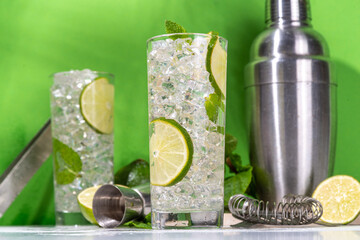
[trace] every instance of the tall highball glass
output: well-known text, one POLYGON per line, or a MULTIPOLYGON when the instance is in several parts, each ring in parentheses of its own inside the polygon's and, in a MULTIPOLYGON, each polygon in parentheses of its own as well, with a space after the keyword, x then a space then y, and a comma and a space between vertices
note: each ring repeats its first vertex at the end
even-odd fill
MULTIPOLYGON (((53 79, 53 84, 51 88, 51 111, 52 115, 51 120, 53 143, 54 182, 56 217, 56 224, 65 225, 80 225, 88 223, 83 217, 77 201, 77 195, 84 189, 102 184, 113 182, 113 109, 114 89, 113 82, 114 78, 112 74, 93 71, 87 69, 79 71, 77 70, 66 72, 55 73, 52 77, 53 79)), ((92 222, 94 220, 88 217, 88 221, 92 222)))
POLYGON ((221 227, 223 220, 224 198, 224 166, 226 79, 227 40, 216 35, 191 33, 183 34, 170 34, 153 37, 147 41, 148 96, 149 130, 152 217, 152 225, 154 229, 221 227))

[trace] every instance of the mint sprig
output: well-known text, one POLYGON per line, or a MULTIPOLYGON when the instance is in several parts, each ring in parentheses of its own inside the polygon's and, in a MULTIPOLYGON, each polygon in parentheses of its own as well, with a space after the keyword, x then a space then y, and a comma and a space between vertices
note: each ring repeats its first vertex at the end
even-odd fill
POLYGON ((252 178, 252 168, 250 165, 249 168, 245 171, 239 173, 234 176, 227 178, 224 183, 224 204, 226 208, 228 206, 228 202, 231 196, 238 194, 242 194, 246 192, 250 185, 252 178))
POLYGON ((242 165, 242 163, 241 156, 238 154, 233 152, 237 149, 236 148, 238 143, 238 141, 235 137, 230 134, 226 133, 225 138, 225 161, 228 166, 230 170, 230 172, 237 173, 248 170, 250 166, 249 165, 245 166, 242 165))
POLYGON ((72 183, 77 177, 81 177, 80 173, 79 173, 82 169, 82 163, 79 155, 72 149, 57 139, 53 138, 53 147, 55 170, 55 179, 57 184, 63 185, 72 183))
POLYGON ((151 223, 151 213, 147 214, 144 219, 140 220, 133 220, 125 223, 124 226, 133 227, 135 228, 150 229, 152 228, 151 223))
POLYGON ((237 194, 243 194, 247 193, 252 195, 255 193, 252 185, 253 178, 252 172, 253 168, 249 165, 243 166, 242 163, 241 156, 235 152, 238 142, 237 138, 227 133, 225 136, 225 163, 229 168, 231 173, 237 174, 227 178, 226 177, 224 184, 224 204, 226 208, 228 206, 228 202, 231 196, 237 194))
POLYGON ((165 23, 165 29, 167 34, 178 33, 186 33, 186 31, 184 27, 176 23, 169 20, 166 20, 165 23))
POLYGON ((241 156, 238 154, 233 152, 237 149, 236 148, 238 143, 238 141, 235 137, 230 134, 226 133, 225 138, 225 162, 228 167, 229 167, 230 171, 231 172, 236 174, 244 171, 248 171, 248 169, 252 167, 249 165, 243 166, 242 163, 241 156))
MULTIPOLYGON (((167 20, 165 22, 165 29, 167 34, 184 33, 186 33, 187 32, 184 27, 174 22, 167 20)), ((189 37, 185 34, 184 35, 180 34, 176 34, 169 37, 173 40, 175 40, 179 38, 185 38, 189 37)))

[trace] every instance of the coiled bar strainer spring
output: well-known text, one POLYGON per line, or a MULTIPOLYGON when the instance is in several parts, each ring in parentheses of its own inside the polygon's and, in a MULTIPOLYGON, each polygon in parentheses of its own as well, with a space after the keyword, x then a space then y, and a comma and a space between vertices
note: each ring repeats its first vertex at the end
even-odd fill
POLYGON ((287 195, 283 197, 282 201, 276 204, 275 202, 271 203, 260 200, 253 199, 240 194, 231 197, 229 201, 229 210, 235 217, 248 222, 265 224, 278 225, 302 225, 316 222, 322 216, 323 210, 321 203, 313 198, 297 195, 287 195))

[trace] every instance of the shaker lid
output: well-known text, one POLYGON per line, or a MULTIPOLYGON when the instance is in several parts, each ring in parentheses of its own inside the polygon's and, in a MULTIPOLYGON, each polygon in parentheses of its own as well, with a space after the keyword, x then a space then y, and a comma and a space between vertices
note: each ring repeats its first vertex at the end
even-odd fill
POLYGON ((290 22, 300 22, 307 23, 311 21, 310 8, 309 0, 267 0, 266 5, 266 24, 271 25, 274 23, 278 23, 282 24, 290 22))

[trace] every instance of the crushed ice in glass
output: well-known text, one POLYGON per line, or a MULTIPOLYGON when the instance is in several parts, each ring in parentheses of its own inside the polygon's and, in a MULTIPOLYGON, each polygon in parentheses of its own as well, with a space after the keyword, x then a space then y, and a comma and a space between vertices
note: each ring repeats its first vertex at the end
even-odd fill
POLYGON ((83 165, 80 173, 81 177, 76 178, 71 184, 63 185, 55 184, 55 193, 56 211, 61 212, 80 212, 77 201, 77 194, 84 189, 96 185, 113 182, 113 134, 107 135, 98 133, 87 124, 80 111, 79 98, 83 88, 97 77, 97 74, 90 70, 86 69, 81 71, 76 70, 68 72, 56 73, 54 76, 54 83, 51 88, 52 130, 52 136, 65 144, 79 154, 83 165))
POLYGON ((177 212, 203 210, 219 210, 223 209, 224 135, 220 133, 207 130, 210 129, 217 129, 217 125, 209 120, 204 104, 205 98, 215 91, 209 80, 209 74, 206 69, 206 55, 209 38, 197 37, 195 39, 187 38, 170 39, 154 41, 151 50, 148 54, 149 116, 150 121, 162 117, 175 120, 185 128, 190 135, 194 145, 194 152, 192 166, 183 180, 171 187, 152 186, 151 190, 152 198, 152 208, 161 211, 177 212))

